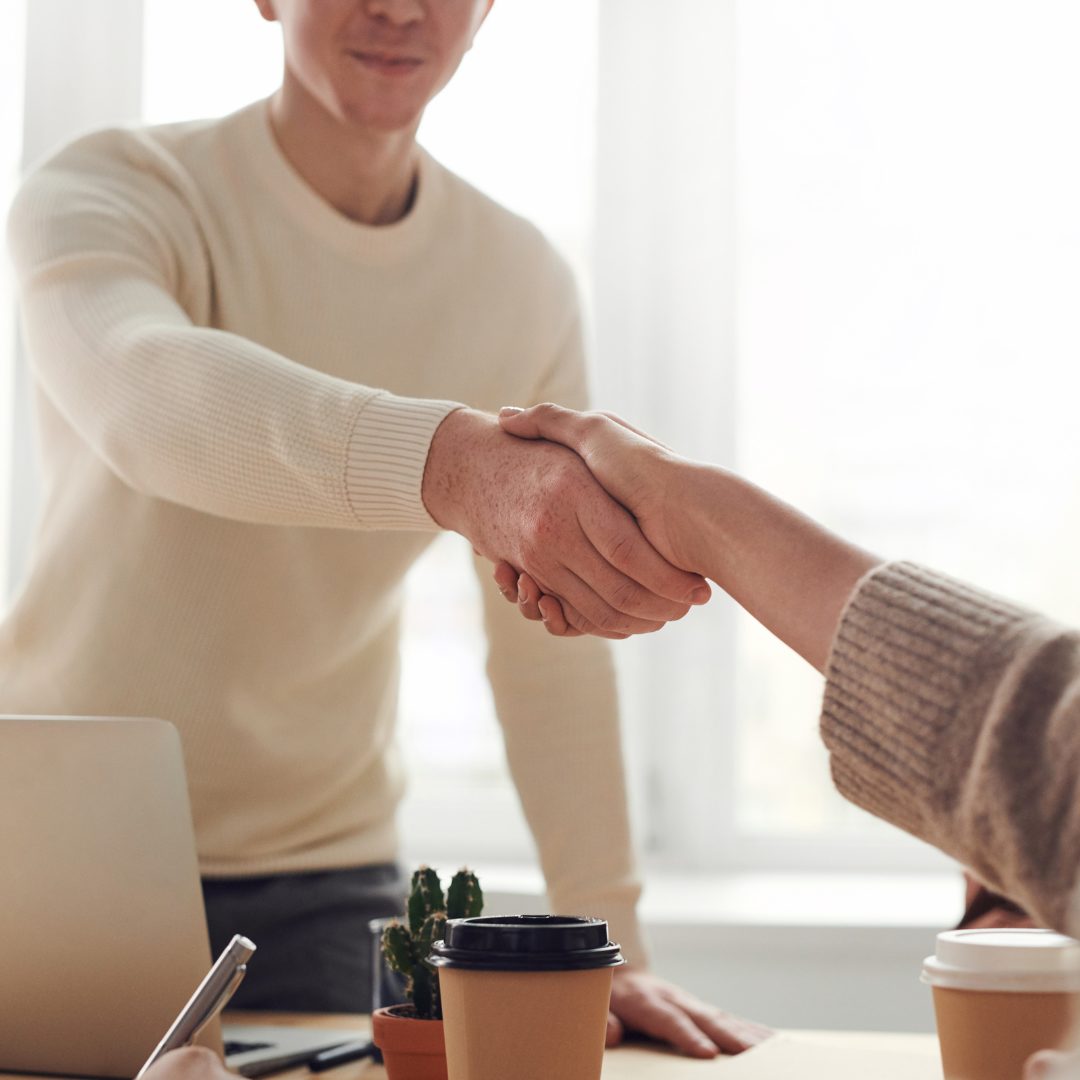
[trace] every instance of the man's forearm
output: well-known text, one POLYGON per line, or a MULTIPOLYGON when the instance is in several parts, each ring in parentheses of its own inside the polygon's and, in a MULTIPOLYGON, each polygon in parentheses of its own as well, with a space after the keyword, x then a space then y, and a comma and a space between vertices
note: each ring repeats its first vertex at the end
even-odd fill
POLYGON ((823 671, 842 611, 857 582, 882 560, 830 532, 794 508, 734 474, 714 466, 680 463, 681 482, 676 486, 681 507, 679 529, 688 540, 687 563, 707 575, 761 623, 814 666, 823 671))

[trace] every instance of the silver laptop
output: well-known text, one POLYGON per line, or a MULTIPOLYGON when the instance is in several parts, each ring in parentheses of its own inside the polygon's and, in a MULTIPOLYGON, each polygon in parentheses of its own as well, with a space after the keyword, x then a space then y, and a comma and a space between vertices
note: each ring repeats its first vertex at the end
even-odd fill
MULTIPOLYGON (((189 801, 178 734, 171 724, 153 719, 0 717, 0 1070, 130 1079, 138 1070, 207 971, 211 962, 189 801)), ((249 1077, 304 1060, 320 1049, 365 1037, 362 1029, 317 1032, 286 1028, 220 1028, 215 1022, 197 1040, 221 1052, 224 1038, 229 1066, 249 1077)))

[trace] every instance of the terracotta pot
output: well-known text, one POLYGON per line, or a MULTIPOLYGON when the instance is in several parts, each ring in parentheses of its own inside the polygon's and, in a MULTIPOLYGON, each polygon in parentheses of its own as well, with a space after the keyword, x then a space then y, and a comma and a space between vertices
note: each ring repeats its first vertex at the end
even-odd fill
POLYGON ((448 1080, 442 1020, 419 1019, 412 1015, 412 1006, 396 1005, 376 1010, 372 1016, 373 1040, 381 1052, 389 1080, 448 1080))

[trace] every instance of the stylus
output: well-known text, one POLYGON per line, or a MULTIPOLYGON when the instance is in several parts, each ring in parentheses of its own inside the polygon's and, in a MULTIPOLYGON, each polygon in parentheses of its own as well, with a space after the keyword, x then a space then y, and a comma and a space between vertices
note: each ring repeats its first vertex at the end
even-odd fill
POLYGON ((311 1072, 318 1072, 325 1071, 350 1062, 374 1055, 375 1051, 375 1044, 370 1040, 346 1043, 320 1052, 310 1059, 308 1063, 311 1072))
POLYGON ((246 973, 246 965, 256 948, 255 944, 242 935, 236 935, 218 958, 137 1074, 135 1080, 140 1080, 148 1069, 167 1052, 188 1045, 198 1033, 228 1002, 246 973))

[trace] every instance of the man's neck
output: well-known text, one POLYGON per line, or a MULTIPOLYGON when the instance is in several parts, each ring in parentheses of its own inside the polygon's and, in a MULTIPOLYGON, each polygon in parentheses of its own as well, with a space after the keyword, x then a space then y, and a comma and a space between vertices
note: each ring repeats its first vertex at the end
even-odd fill
POLYGON ((371 225, 387 225, 399 220, 407 214, 414 199, 418 150, 414 130, 388 133, 358 130, 334 118, 302 91, 286 82, 271 101, 270 114, 274 134, 283 153, 307 184, 342 214, 355 221, 371 225))

